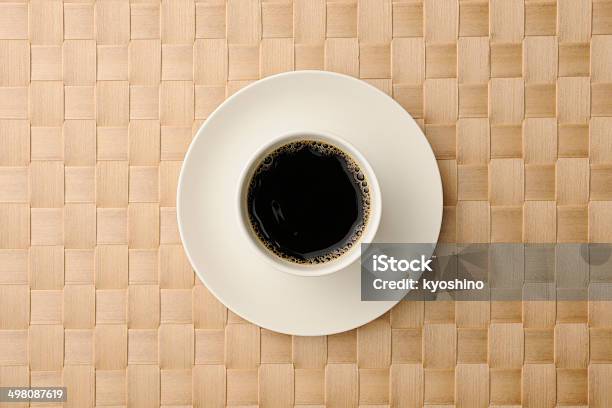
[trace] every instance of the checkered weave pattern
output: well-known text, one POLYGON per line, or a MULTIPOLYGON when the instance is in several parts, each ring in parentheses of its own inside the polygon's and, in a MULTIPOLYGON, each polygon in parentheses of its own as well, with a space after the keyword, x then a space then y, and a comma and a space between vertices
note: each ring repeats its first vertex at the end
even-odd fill
POLYGON ((444 183, 443 242, 612 242, 612 0, 160 0, 30 0, 0 0, 0 386, 67 386, 69 396, 65 406, 196 407, 254 406, 403 407, 575 406, 612 407, 612 303, 600 301, 548 302, 402 302, 386 315, 359 329, 327 337, 290 337, 261 329, 228 312, 195 277, 182 249, 176 226, 175 191, 181 162, 195 130, 227 96, 259 78, 294 69, 328 69, 364 79, 395 98, 420 123, 436 154, 444 183))

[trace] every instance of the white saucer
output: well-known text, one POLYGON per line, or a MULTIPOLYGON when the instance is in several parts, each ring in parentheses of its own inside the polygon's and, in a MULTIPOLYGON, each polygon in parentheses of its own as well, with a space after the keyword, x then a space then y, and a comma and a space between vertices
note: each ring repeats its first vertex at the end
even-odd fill
POLYGON ((359 262, 330 275, 315 277, 295 276, 274 268, 250 245, 239 223, 236 201, 239 178, 244 165, 259 148, 278 135, 307 129, 324 130, 342 137, 359 150, 371 165, 378 179, 382 195, 382 216, 375 242, 432 243, 437 242, 442 218, 442 185, 435 157, 423 133, 409 114, 391 98, 369 84, 344 75, 320 71, 297 71, 272 76, 247 86, 229 98, 209 117, 196 134, 185 157, 178 184, 177 211, 179 230, 187 256, 200 279, 219 300, 238 315, 262 327, 278 332, 296 335, 324 335, 346 331, 364 324, 382 315, 397 303, 393 301, 360 301, 360 267, 359 262))

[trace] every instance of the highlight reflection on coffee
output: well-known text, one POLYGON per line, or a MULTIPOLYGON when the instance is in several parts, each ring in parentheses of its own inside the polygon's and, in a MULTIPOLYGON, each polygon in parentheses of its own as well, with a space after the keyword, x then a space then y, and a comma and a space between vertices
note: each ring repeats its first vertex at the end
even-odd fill
POLYGON ((362 234, 369 218, 370 192, 366 178, 354 159, 336 146, 317 140, 300 140, 280 146, 265 156, 257 166, 250 181, 247 194, 247 210, 250 223, 255 233, 263 245, 278 256, 290 261, 303 264, 318 264, 338 258, 353 246, 362 234))

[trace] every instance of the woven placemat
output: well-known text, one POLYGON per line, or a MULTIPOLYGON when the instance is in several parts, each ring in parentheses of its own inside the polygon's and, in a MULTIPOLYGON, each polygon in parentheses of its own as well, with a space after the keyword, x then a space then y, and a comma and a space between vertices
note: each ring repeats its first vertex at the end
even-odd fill
POLYGON ((83 1, 35 0, 24 2, 2 0, 0 12, 0 386, 67 386, 69 407, 112 406, 343 406, 371 405, 401 407, 445 405, 472 407, 519 405, 541 407, 560 405, 612 407, 612 305, 599 302, 534 303, 506 302, 403 302, 383 317, 359 329, 328 337, 300 338, 276 334, 249 324, 225 309, 196 279, 182 250, 176 226, 175 191, 181 160, 196 128, 224 98, 256 79, 291 69, 326 69, 360 77, 390 94, 418 120, 436 152, 446 191, 442 242, 612 242, 612 0, 561 0, 285 1, 245 0, 83 1))

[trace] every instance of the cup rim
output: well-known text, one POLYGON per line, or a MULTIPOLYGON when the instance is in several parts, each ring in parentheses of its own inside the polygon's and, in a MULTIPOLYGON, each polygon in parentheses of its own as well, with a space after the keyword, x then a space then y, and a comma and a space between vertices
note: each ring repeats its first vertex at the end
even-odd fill
POLYGON ((382 203, 380 187, 374 171, 365 157, 351 144, 339 136, 328 131, 314 130, 300 130, 288 132, 273 138, 254 152, 240 173, 237 190, 238 223, 251 247, 261 255, 275 268, 292 275, 308 277, 329 275, 345 268, 354 263, 360 256, 360 244, 372 242, 378 229, 382 212, 382 203), (298 140, 318 140, 331 144, 348 153, 357 163, 364 173, 370 190, 370 209, 369 218, 363 233, 348 251, 331 261, 320 264, 299 264, 283 259, 268 249, 257 239, 248 219, 248 211, 246 207, 246 197, 248 186, 248 182, 251 178, 258 162, 262 159, 264 155, 283 145, 298 140))

